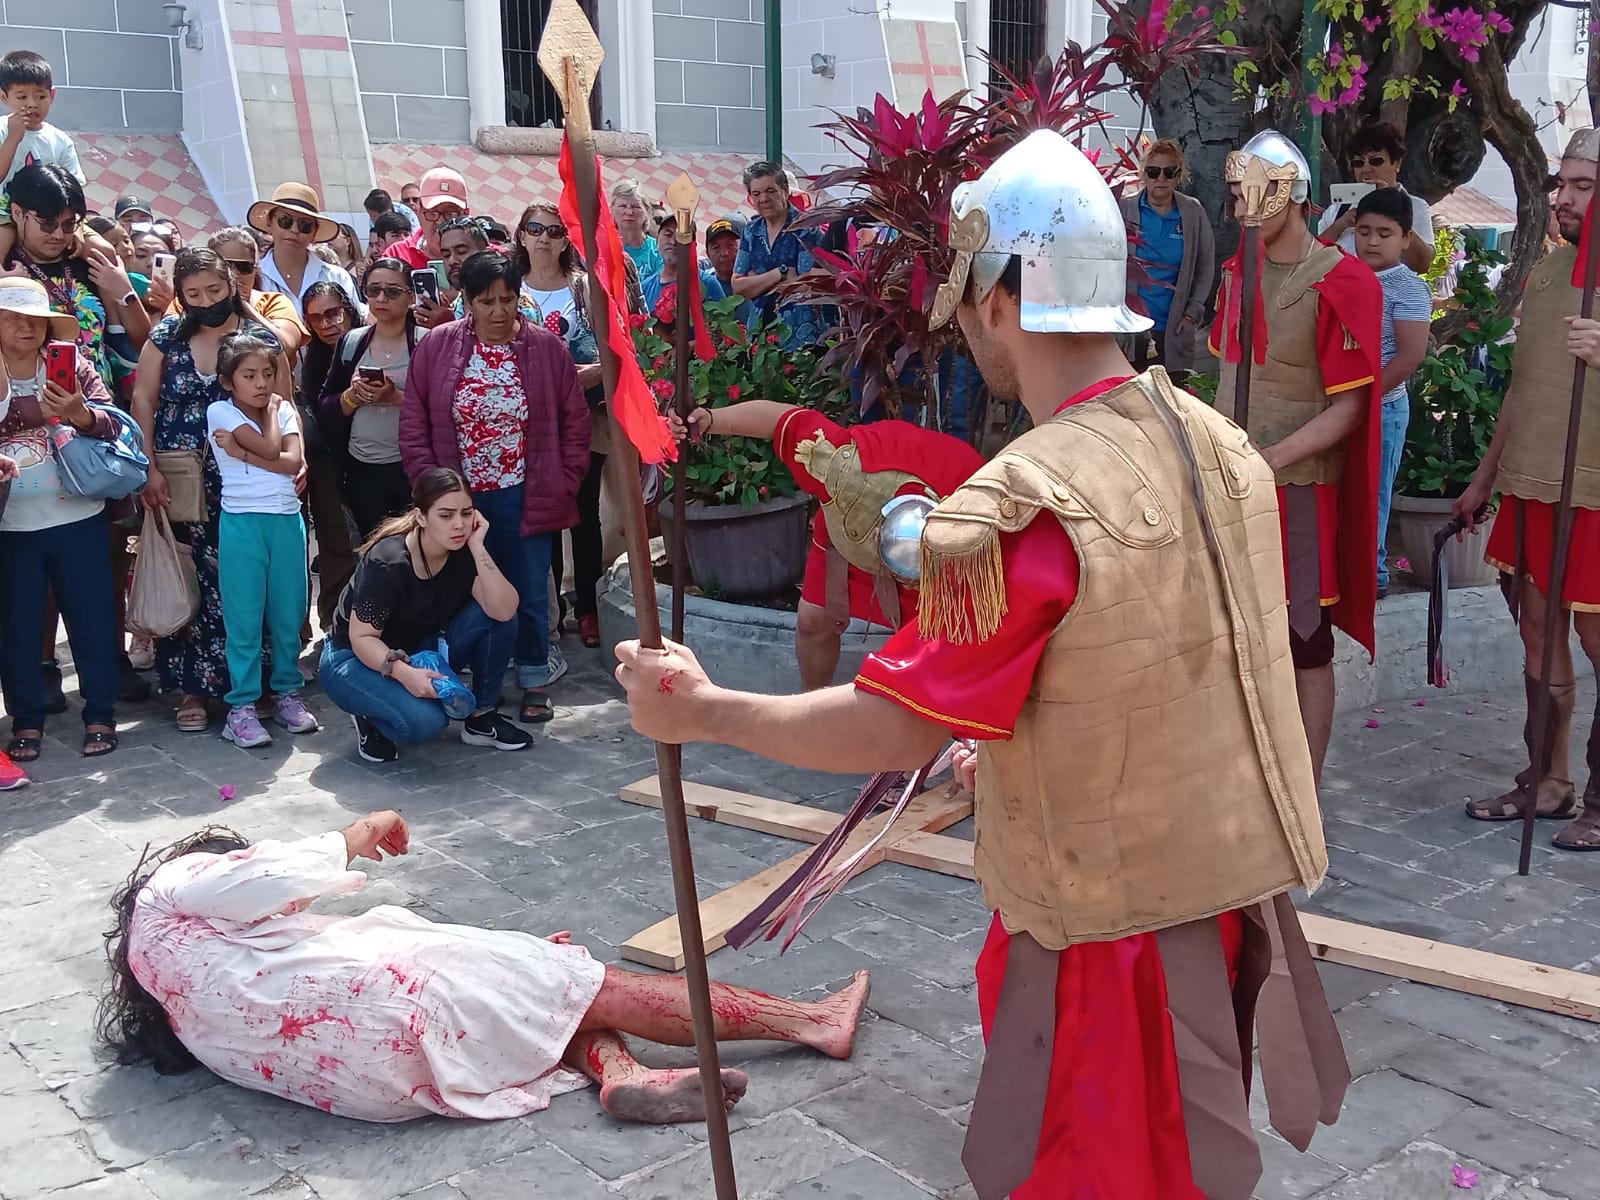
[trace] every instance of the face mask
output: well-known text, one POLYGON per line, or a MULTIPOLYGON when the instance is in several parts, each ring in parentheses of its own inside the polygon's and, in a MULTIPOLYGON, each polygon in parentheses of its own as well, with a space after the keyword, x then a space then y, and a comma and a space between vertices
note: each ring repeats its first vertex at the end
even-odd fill
POLYGON ((231 296, 209 305, 189 307, 187 313, 205 327, 212 328, 221 327, 235 314, 235 299, 231 296))

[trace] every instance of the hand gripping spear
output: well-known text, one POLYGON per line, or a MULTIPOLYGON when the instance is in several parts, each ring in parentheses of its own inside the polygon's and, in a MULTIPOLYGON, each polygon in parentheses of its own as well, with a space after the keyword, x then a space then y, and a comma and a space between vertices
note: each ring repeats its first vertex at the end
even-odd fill
MULTIPOLYGON (((1544 617, 1544 641, 1539 681, 1530 721, 1533 734, 1534 774, 1522 815, 1523 822, 1518 871, 1521 876, 1529 875, 1538 795, 1538 783, 1550 772, 1552 752, 1551 727, 1553 702, 1551 683, 1557 639, 1567 637, 1559 621, 1575 515, 1573 498, 1580 427, 1585 394, 1587 366, 1583 358, 1575 356, 1561 488, 1556 515, 1544 617)), ((1594 228, 1597 206, 1592 200, 1584 218, 1580 249, 1582 256, 1582 289, 1579 315, 1587 320, 1593 316, 1597 278, 1600 273, 1600 231, 1594 228)))
MULTIPOLYGON (((576 0, 556 0, 551 6, 538 53, 538 63, 563 103, 565 131, 584 244, 590 251, 588 311, 595 326, 605 394, 616 431, 607 466, 622 504, 631 580, 641 646, 655 650, 663 646, 649 547, 634 430, 625 427, 618 405, 619 360, 610 340, 613 312, 596 266, 603 254, 599 165, 589 115, 589 97, 603 57, 602 46, 576 0)), ((657 763, 702 1088, 716 1200, 738 1200, 723 1092, 690 842, 681 784, 681 748, 657 743, 657 763)), ((622 278, 612 279, 613 290, 624 286, 622 278)), ((687 365, 680 351, 680 378, 687 365)))
MULTIPOLYGON (((694 253, 694 219, 699 200, 697 188, 685 172, 668 188, 666 200, 676 219, 675 243, 672 251, 676 257, 676 272, 674 405, 686 428, 695 406, 689 383, 689 369, 692 311, 698 290, 690 286, 691 277, 699 272, 694 253)), ((682 642, 685 636, 687 567, 686 536, 686 454, 681 448, 672 473, 675 519, 669 528, 672 569, 672 639, 682 642)))

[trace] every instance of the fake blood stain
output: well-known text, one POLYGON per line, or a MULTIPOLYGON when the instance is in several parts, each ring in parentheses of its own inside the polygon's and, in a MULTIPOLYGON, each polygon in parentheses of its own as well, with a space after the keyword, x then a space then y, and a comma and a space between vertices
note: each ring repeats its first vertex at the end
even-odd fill
POLYGON ((665 673, 658 683, 658 692, 667 695, 676 694, 677 682, 681 672, 673 670, 665 673))

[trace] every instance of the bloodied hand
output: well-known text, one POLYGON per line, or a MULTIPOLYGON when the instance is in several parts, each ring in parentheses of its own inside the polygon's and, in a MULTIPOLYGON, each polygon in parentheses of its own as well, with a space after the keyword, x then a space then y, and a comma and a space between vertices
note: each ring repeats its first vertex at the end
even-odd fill
POLYGON ((699 723, 703 701, 714 688, 700 664, 688 648, 668 640, 662 650, 644 649, 636 639, 617 644, 617 681, 626 691, 634 728, 646 737, 670 744, 678 744, 702 739, 699 723))

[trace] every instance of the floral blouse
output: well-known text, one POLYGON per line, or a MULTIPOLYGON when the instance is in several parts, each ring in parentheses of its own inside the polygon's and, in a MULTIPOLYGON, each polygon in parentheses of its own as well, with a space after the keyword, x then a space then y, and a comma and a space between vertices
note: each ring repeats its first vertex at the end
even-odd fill
POLYGON ((522 485, 526 477, 525 440, 529 408, 511 345, 489 345, 477 340, 454 397, 452 410, 464 472, 474 491, 493 491, 522 485))

